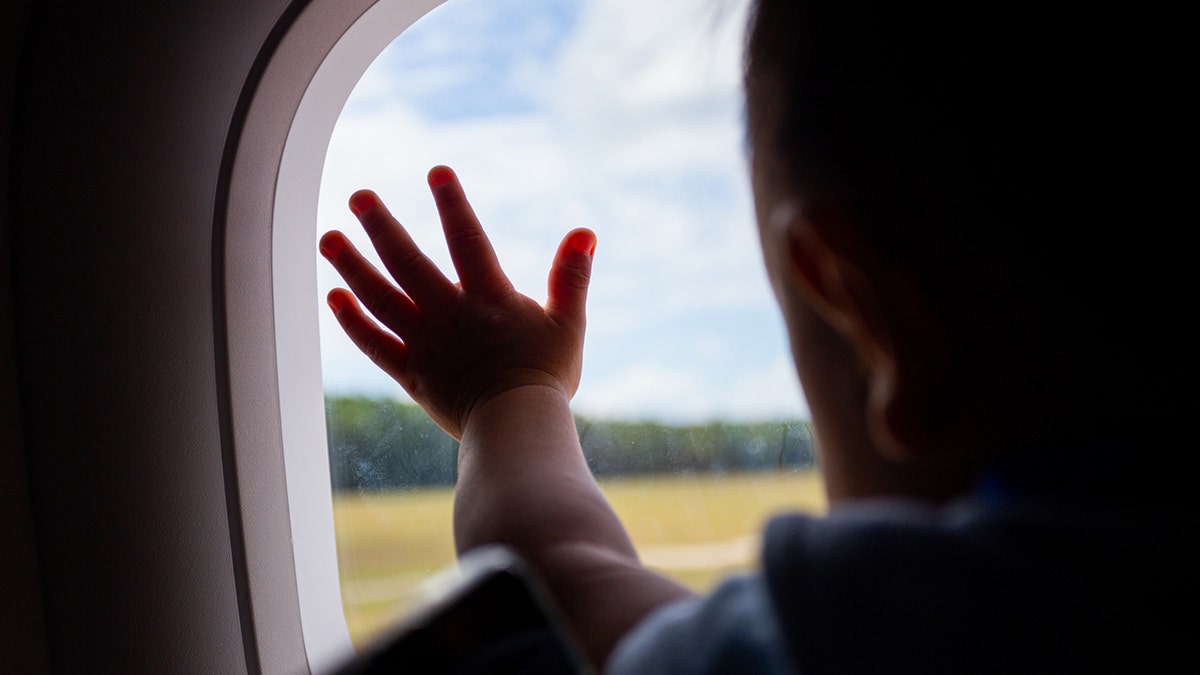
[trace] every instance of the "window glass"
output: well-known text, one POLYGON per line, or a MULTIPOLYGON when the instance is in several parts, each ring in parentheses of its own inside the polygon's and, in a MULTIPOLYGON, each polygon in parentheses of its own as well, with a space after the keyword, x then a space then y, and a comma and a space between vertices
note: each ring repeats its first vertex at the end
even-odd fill
MULTIPOLYGON (((402 34, 366 72, 347 103, 330 142, 320 194, 319 229, 341 228, 365 251, 371 248, 344 204, 356 188, 374 188, 434 260, 453 275, 424 175, 436 163, 455 167, 507 271, 521 291, 542 300, 550 261, 561 236, 577 225, 595 230, 599 240, 588 304, 589 323, 582 383, 573 405, 590 464, 648 565, 703 591, 724 573, 754 566, 760 528, 771 513, 785 509, 822 510, 825 501, 812 462, 807 415, 795 378, 782 325, 761 265, 744 157, 740 96, 740 48, 746 0, 449 0, 402 34)), ((346 339, 323 304, 324 293, 341 282, 322 260, 318 272, 324 383, 343 600, 352 637, 359 645, 406 611, 425 577, 454 561, 451 518, 456 446, 346 339)))

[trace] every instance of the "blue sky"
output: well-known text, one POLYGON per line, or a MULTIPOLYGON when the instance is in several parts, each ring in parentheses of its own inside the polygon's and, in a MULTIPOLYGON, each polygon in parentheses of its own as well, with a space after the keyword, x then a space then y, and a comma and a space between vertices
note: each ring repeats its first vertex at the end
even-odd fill
MULTIPOLYGON (((575 226, 591 227, 599 239, 589 300, 589 323, 583 379, 573 405, 579 413, 673 422, 807 416, 787 350, 785 334, 761 265, 742 144, 739 69, 743 0, 449 0, 400 36, 366 72, 350 98, 331 139, 320 196, 319 230, 340 228, 368 248, 345 204, 349 193, 364 186, 376 190, 436 262, 452 273, 423 174, 440 162, 456 168, 509 274, 522 292, 543 301, 549 262, 562 235, 575 226)), ((321 323, 323 373, 327 393, 404 394, 354 349, 322 306, 321 323)), ((320 296, 339 282, 334 272, 318 261, 320 296)))

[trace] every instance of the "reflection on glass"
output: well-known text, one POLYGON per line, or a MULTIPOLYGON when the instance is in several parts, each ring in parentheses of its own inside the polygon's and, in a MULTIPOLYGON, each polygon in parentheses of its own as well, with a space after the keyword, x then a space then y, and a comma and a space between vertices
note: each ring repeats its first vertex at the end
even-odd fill
MULTIPOLYGON (((600 237, 589 300, 589 330, 581 388, 574 402, 580 435, 591 466, 648 565, 703 591, 724 574, 754 566, 759 530, 770 513, 785 509, 822 510, 825 498, 815 474, 804 405, 797 388, 781 322, 761 268, 742 149, 738 53, 746 0, 631 2, 627 0, 449 0, 400 36, 363 76, 339 120, 328 153, 319 206, 320 229, 342 228, 363 251, 371 248, 344 207, 347 196, 361 186, 374 188, 444 270, 452 272, 424 180, 428 167, 448 163, 459 173, 510 277, 521 290, 538 298, 557 242, 570 227, 590 226, 600 237)), ((393 383, 356 351, 323 309, 321 339, 342 590, 351 635, 359 645, 406 611, 422 578, 454 562, 451 520, 456 446, 393 383)), ((320 296, 340 282, 328 266, 319 265, 320 296)))

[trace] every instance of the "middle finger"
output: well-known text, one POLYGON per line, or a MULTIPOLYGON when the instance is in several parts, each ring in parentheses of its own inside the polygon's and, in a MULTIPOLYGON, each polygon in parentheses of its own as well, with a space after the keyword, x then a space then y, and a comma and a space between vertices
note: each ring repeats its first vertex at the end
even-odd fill
POLYGON ((367 190, 359 190, 350 197, 350 207, 364 228, 387 270, 404 291, 421 307, 444 306, 452 301, 457 292, 456 287, 420 249, 403 226, 393 217, 374 192, 367 190))

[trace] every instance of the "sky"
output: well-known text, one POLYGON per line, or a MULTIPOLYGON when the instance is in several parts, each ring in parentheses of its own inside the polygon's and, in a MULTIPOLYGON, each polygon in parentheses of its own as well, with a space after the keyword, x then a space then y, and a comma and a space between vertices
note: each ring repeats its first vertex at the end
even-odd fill
MULTIPOLYGON (((740 92, 740 47, 747 0, 449 0, 401 34, 364 74, 346 104, 330 141, 318 205, 318 233, 340 228, 364 251, 371 247, 346 207, 347 196, 360 187, 375 190, 428 254, 454 278, 424 175, 433 165, 446 164, 456 169, 505 269, 519 290, 542 302, 551 258, 564 233, 575 227, 590 227, 599 236, 589 294, 583 377, 572 406, 578 414, 675 423, 808 417, 788 350, 785 331, 762 266, 745 163, 740 92)), ((324 306, 325 292, 341 282, 330 266, 318 258, 323 377, 327 394, 407 395, 354 348, 324 306)))

